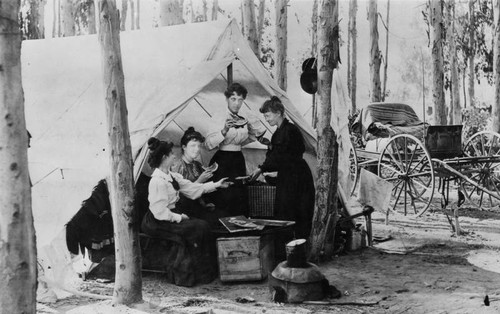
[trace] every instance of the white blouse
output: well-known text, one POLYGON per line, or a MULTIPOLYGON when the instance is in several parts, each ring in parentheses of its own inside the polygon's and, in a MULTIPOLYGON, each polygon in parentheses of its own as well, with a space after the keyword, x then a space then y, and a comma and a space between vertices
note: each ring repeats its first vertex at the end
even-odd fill
POLYGON ((181 222, 181 215, 170 211, 174 209, 176 204, 179 199, 179 191, 187 197, 191 199, 198 199, 202 194, 214 191, 216 190, 216 183, 213 182, 201 183, 192 182, 183 178, 180 174, 173 172, 166 173, 156 168, 153 173, 148 187, 149 193, 148 199, 150 204, 149 207, 152 213, 156 219, 173 222, 181 222), (179 184, 180 189, 177 192, 172 185, 172 178, 174 178, 179 184))
POLYGON ((225 121, 232 118, 232 114, 227 110, 224 116, 216 117, 206 136, 205 143, 206 147, 211 150, 217 147, 221 150, 241 150, 241 146, 243 146, 254 141, 265 132, 265 128, 258 118, 251 116, 247 117, 248 122, 245 127, 235 128, 230 128, 224 137, 221 132, 225 124, 225 121))

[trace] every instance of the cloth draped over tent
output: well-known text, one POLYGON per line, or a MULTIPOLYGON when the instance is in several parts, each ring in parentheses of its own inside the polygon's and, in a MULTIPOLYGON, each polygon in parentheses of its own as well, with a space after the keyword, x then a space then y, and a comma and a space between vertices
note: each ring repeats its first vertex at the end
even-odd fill
POLYGON ((338 182, 345 192, 349 192, 354 182, 351 181, 349 169, 350 165, 350 152, 353 147, 350 138, 348 123, 348 117, 351 100, 346 92, 346 87, 342 81, 339 69, 334 69, 332 81, 331 103, 332 111, 330 124, 337 137, 339 158, 338 159, 338 182))

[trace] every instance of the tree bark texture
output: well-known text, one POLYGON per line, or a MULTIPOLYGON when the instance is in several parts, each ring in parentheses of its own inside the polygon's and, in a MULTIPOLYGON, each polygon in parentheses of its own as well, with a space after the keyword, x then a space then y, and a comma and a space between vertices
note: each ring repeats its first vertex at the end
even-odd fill
POLYGON ((135 17, 136 23, 135 21, 136 29, 140 29, 140 6, 141 0, 137 0, 136 7, 136 12, 135 17))
POLYGON ((211 20, 213 21, 217 20, 219 7, 218 4, 218 0, 213 0, 212 11, 211 16, 211 20))
POLYGON ((377 0, 369 0, 369 5, 368 16, 370 31, 370 59, 369 63, 370 69, 370 96, 371 102, 381 102, 381 86, 380 75, 381 55, 378 42, 379 41, 378 24, 377 0))
POLYGON ((389 36, 390 6, 390 0, 387 0, 386 22, 386 35, 385 52, 384 73, 383 84, 382 93, 381 98, 382 96, 382 101, 385 101, 386 95, 388 68, 388 54, 389 48, 388 50, 389 44, 389 36))
MULTIPOLYGON (((318 36, 318 0, 314 0, 313 5, 312 16, 311 20, 312 24, 312 36, 311 51, 311 55, 313 58, 317 58, 318 36)), ((311 122, 314 129, 318 128, 317 127, 317 118, 318 113, 317 106, 317 100, 316 95, 313 95, 312 100, 312 120, 311 122)))
POLYGON ((119 15, 120 19, 120 29, 121 31, 125 31, 126 29, 126 23, 128 7, 128 1, 126 0, 122 0, 121 3, 122 7, 119 15))
POLYGON ((493 0, 494 16, 494 43, 493 47, 494 68, 493 66, 494 74, 494 88, 495 90, 494 103, 492 107, 492 130, 496 132, 500 132, 500 0, 493 0))
POLYGON ((100 23, 99 40, 101 49, 106 108, 111 173, 108 185, 110 189, 110 193, 115 241, 116 272, 113 299, 114 304, 130 304, 142 301, 141 254, 139 244, 138 230, 135 229, 139 224, 134 221, 135 217, 133 204, 134 194, 132 156, 128 123, 123 70, 121 58, 119 21, 119 13, 113 0, 99 0, 99 11, 100 23))
POLYGON ((184 23, 183 16, 183 0, 160 0, 160 26, 166 26, 182 24, 184 23))
POLYGON ((287 87, 287 20, 287 8, 289 0, 276 0, 275 4, 276 16, 276 79, 278 84, 282 90, 286 91, 287 87))
POLYGON ((28 3, 29 9, 23 17, 23 24, 25 25, 24 29, 26 30, 25 38, 30 39, 41 39, 45 38, 44 16, 46 0, 29 0, 28 3))
POLYGON ((21 65, 21 44, 22 36, 18 21, 20 1, 0 1, 0 113, 3 121, 0 125, 0 163, 1 167, 0 184, 0 291, 0 314, 23 313, 36 313, 37 260, 36 253, 36 242, 33 222, 31 192, 29 180, 27 151, 28 143, 24 110, 24 98, 22 86, 21 65))
POLYGON ((129 0, 130 13, 131 29, 131 30, 135 30, 135 20, 136 22, 135 15, 136 15, 135 10, 135 5, 134 0, 129 0))
POLYGON ((60 19, 61 31, 59 36, 62 37, 75 36, 75 14, 74 16, 75 10, 74 5, 72 0, 59 0, 60 4, 59 12, 60 19))
POLYGON ((248 42, 250 47, 256 56, 259 58, 259 44, 257 30, 255 14, 255 6, 253 0, 242 0, 241 7, 243 11, 243 34, 248 42))
POLYGON ((455 21, 454 23, 455 15, 455 1, 448 1, 447 8, 449 25, 448 23, 448 40, 449 44, 450 66, 450 76, 451 83, 450 98, 449 125, 457 125, 462 123, 461 113, 460 96, 459 76, 458 71, 457 52, 455 40, 455 21))
POLYGON ((57 22, 58 11, 56 8, 59 6, 56 6, 57 2, 56 0, 53 0, 52 3, 53 18, 52 19, 52 38, 55 38, 57 33, 57 26, 56 28, 57 22))
POLYGON ((470 106, 474 105, 475 91, 474 87, 475 83, 475 67, 474 63, 475 55, 475 27, 474 6, 474 2, 477 0, 469 0, 468 4, 469 8, 469 25, 470 23, 469 32, 469 54, 468 58, 469 74, 468 86, 469 102, 470 106))
POLYGON ((265 10, 265 0, 259 0, 258 12, 257 19, 257 31, 258 51, 259 53, 258 55, 259 57, 262 49, 262 38, 264 30, 265 10))
POLYGON ((330 125, 331 115, 331 95, 333 71, 337 66, 339 53, 338 36, 338 0, 320 0, 319 5, 318 34, 318 121, 317 129, 318 141, 317 147, 318 175, 316 187, 315 206, 311 235, 311 244, 310 259, 316 261, 321 256, 326 235, 328 217, 332 214, 334 229, 338 218, 336 197, 337 193, 337 180, 338 163, 335 158, 337 154, 336 147, 336 136, 330 125))
POLYGON ((351 101, 351 109, 353 113, 356 112, 357 105, 356 103, 357 71, 357 28, 356 24, 357 20, 357 11, 358 9, 357 0, 350 0, 349 9, 349 23, 348 30, 349 36, 351 40, 351 46, 350 63, 348 81, 350 83, 349 88, 349 94, 351 101))
POLYGON ((207 15, 208 17, 208 9, 207 0, 202 0, 202 22, 204 22, 208 20, 207 15))
POLYGON ((431 30, 431 46, 433 82, 432 87, 433 101, 435 109, 435 124, 440 125, 446 125, 447 123, 444 89, 443 49, 443 36, 444 32, 443 27, 443 4, 442 0, 431 0, 430 8, 431 30))

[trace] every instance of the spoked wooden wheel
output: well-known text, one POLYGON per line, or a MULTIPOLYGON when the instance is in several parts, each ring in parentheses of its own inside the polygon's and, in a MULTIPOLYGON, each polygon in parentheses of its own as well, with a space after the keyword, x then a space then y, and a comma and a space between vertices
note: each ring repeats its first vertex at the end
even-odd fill
POLYGON ((477 184, 477 186, 472 184, 466 180, 462 180, 461 184, 466 198, 472 205, 480 209, 491 209, 500 205, 500 200, 494 196, 500 197, 500 134, 488 131, 483 131, 473 135, 466 143, 463 150, 464 154, 468 157, 478 157, 478 161, 472 163, 461 169, 462 173, 477 184), (479 185, 492 193, 489 193, 478 188, 479 185))
POLYGON ((378 167, 379 176, 389 182, 393 183, 393 187, 390 208, 391 210, 408 215, 420 216, 428 209, 431 203, 434 191, 434 171, 430 156, 421 141, 411 135, 402 134, 392 137, 382 151, 379 158, 378 167))

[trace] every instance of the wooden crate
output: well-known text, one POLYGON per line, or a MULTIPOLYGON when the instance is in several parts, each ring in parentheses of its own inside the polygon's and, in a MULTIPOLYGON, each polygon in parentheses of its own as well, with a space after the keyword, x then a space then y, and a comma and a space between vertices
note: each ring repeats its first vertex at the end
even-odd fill
POLYGON ((265 279, 274 266, 274 242, 269 234, 264 236, 255 236, 239 237, 221 238, 217 239, 217 244, 219 271, 220 280, 224 282, 231 281, 243 281, 260 280, 265 279))

